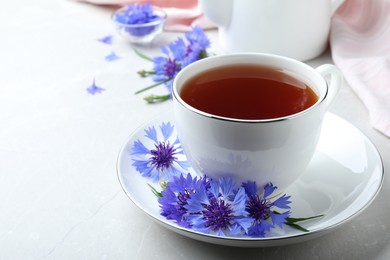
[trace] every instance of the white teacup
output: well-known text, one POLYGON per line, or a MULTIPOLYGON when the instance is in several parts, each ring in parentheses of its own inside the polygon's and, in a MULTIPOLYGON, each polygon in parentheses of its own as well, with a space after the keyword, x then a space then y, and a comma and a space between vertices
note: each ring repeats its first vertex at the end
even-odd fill
MULTIPOLYGON (((271 182, 282 190, 297 180, 304 171, 314 154, 321 131, 322 121, 327 110, 342 84, 342 76, 340 72, 335 66, 328 64, 322 65, 315 69, 299 61, 285 57, 270 54, 248 53, 238 53, 217 56, 206 58, 191 64, 183 69, 175 78, 173 85, 173 100, 175 124, 185 153, 195 170, 200 174, 215 178, 226 176, 233 177, 238 183, 248 181, 255 181, 259 187, 271 182), (253 120, 248 120, 218 116, 200 110, 187 104, 180 96, 183 85, 195 75, 214 68, 234 64, 253 64, 279 68, 291 73, 311 87, 318 97, 318 101, 310 107, 298 113, 277 118, 253 120), (329 76, 329 85, 324 77, 329 76)), ((240 86, 237 86, 237 95, 240 94, 240 86)))

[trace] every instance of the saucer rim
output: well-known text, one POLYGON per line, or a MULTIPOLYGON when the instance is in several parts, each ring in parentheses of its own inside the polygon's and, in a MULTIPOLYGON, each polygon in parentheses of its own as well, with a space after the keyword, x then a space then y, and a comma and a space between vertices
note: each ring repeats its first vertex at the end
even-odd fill
MULTIPOLYGON (((242 247, 258 247, 281 246, 310 240, 328 233, 340 226, 348 222, 359 215, 367 208, 368 208, 378 195, 384 182, 384 175, 385 173, 383 159, 377 148, 368 137, 362 131, 346 120, 332 113, 328 112, 327 111, 326 116, 334 117, 342 121, 343 124, 347 124, 358 132, 361 137, 370 145, 378 160, 377 164, 380 166, 378 176, 380 176, 380 181, 376 188, 375 192, 371 194, 371 197, 362 206, 358 208, 350 215, 331 225, 298 234, 294 234, 269 237, 234 237, 228 236, 224 237, 211 234, 207 234, 186 228, 178 225, 172 221, 164 219, 145 208, 126 190, 124 181, 121 176, 120 167, 121 157, 127 150, 125 149, 136 134, 143 130, 149 123, 156 121, 162 121, 162 118, 169 116, 169 111, 166 111, 157 116, 146 121, 138 127, 128 136, 123 144, 117 157, 116 170, 118 179, 122 189, 130 200, 140 209, 155 221, 164 227, 181 235, 203 242, 222 245, 242 247)), ((333 218, 341 214, 341 212, 336 214, 333 218)))

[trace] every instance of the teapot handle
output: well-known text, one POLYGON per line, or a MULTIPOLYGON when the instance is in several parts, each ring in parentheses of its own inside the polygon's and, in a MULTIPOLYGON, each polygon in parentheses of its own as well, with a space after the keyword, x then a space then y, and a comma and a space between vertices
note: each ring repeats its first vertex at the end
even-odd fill
POLYGON ((331 14, 333 15, 339 7, 345 0, 331 0, 331 14))

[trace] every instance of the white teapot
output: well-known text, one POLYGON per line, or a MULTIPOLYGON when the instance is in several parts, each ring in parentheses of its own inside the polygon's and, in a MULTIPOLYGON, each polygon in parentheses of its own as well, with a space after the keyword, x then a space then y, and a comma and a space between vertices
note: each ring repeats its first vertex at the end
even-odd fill
POLYGON ((257 52, 277 54, 297 59, 302 61, 311 59, 321 54, 327 48, 331 17, 333 13, 345 0, 200 0, 201 7, 207 18, 219 27, 219 38, 221 46, 226 52, 257 52))

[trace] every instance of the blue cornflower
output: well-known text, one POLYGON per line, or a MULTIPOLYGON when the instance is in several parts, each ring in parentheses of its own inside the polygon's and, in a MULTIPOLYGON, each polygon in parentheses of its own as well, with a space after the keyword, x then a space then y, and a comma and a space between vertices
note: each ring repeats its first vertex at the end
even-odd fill
POLYGON ((161 50, 164 55, 153 58, 154 66, 153 72, 154 70, 153 80, 156 82, 164 82, 170 93, 173 79, 179 72, 182 69, 191 63, 207 56, 206 49, 210 46, 210 42, 200 27, 194 27, 191 31, 186 33, 184 39, 179 37, 178 39, 170 43, 166 46, 161 47, 161 50))
POLYGON ((172 86, 172 81, 177 74, 182 68, 177 57, 174 55, 180 51, 180 47, 175 47, 178 46, 174 44, 170 44, 166 47, 161 47, 162 52, 166 56, 160 56, 153 58, 154 66, 153 71, 154 69, 154 73, 153 80, 156 82, 164 82, 166 86, 172 86))
POLYGON ((190 223, 184 218, 187 213, 187 209, 184 207, 187 205, 187 201, 195 191, 197 189, 201 186, 207 187, 209 183, 206 177, 196 178, 198 177, 192 178, 191 174, 187 174, 185 178, 182 173, 179 177, 174 176, 173 181, 167 183, 165 189, 161 193, 162 197, 158 199, 162 211, 161 215, 169 219, 175 220, 180 226, 186 227, 190 227, 190 223))
MULTIPOLYGON (((138 3, 127 6, 121 13, 115 13, 113 19, 118 23, 127 25, 148 24, 159 21, 163 18, 153 13, 153 8, 150 3, 142 4, 136 4, 138 3)), ((126 31, 136 36, 143 36, 148 34, 155 29, 155 25, 152 24, 151 26, 133 27, 126 27, 126 31)))
POLYGON ((192 29, 192 31, 185 33, 185 37, 189 43, 186 47, 186 52, 185 56, 182 60, 181 63, 183 68, 188 65, 194 62, 207 56, 207 54, 205 51, 209 46, 210 48, 210 41, 204 33, 204 32, 201 27, 197 26, 192 29))
POLYGON ((168 123, 164 123, 159 127, 160 131, 156 131, 154 126, 145 129, 145 138, 142 143, 139 139, 134 142, 131 152, 133 156, 133 164, 131 164, 137 168, 135 169, 143 175, 141 176, 150 177, 153 181, 164 180, 172 180, 174 176, 178 176, 182 173, 186 172, 190 165, 186 158, 185 158, 181 144, 178 139, 178 137, 173 135, 174 126, 169 121, 168 123))
POLYGON ((245 208, 246 196, 244 188, 239 188, 238 191, 234 191, 235 183, 231 178, 227 178, 221 177, 219 181, 214 180, 210 180, 210 184, 209 188, 202 185, 196 187, 190 198, 187 199, 187 203, 184 207, 188 212, 185 218, 194 230, 209 234, 209 233, 213 233, 219 236, 234 235, 244 234, 252 223, 252 220, 246 216, 247 214, 245 208))
POLYGON ((265 233, 272 228, 276 226, 282 227, 282 224, 287 223, 286 218, 288 218, 290 214, 290 210, 283 213, 280 213, 273 210, 274 207, 282 209, 290 209, 290 206, 287 205, 291 203, 289 200, 290 196, 286 196, 286 194, 273 201, 270 200, 269 197, 274 191, 277 187, 270 183, 264 186, 264 193, 261 197, 257 193, 257 187, 255 182, 250 182, 248 181, 242 185, 248 197, 246 206, 246 210, 250 218, 252 218, 252 224, 248 230, 248 236, 264 237, 265 233))

